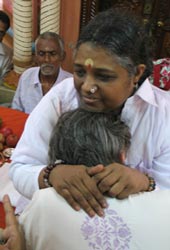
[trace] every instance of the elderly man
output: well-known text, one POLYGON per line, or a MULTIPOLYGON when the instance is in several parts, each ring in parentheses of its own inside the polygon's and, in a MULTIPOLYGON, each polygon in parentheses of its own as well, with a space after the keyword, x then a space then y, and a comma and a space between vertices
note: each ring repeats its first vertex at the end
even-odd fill
POLYGON ((12 60, 12 49, 11 49, 6 45, 2 42, 5 35, 10 26, 10 20, 8 16, 4 11, 0 10, 0 80, 1 82, 6 73, 10 71, 11 70, 13 65, 12 60))
POLYGON ((39 102, 44 95, 50 90, 50 88, 54 86, 66 78, 70 77, 73 75, 66 71, 61 68, 61 64, 65 57, 64 43, 61 37, 57 34, 53 32, 46 32, 39 35, 35 42, 35 59, 38 67, 33 67, 28 69, 21 75, 16 92, 14 96, 12 104, 12 108, 22 111, 26 113, 30 113, 39 102))

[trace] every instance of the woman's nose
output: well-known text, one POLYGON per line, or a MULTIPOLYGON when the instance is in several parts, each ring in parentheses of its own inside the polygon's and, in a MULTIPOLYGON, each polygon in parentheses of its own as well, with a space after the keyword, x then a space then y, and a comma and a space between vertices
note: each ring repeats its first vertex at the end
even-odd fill
POLYGON ((81 87, 83 91, 87 93, 87 92, 91 92, 90 91, 95 85, 95 81, 93 77, 87 76, 86 77, 83 82, 81 87))

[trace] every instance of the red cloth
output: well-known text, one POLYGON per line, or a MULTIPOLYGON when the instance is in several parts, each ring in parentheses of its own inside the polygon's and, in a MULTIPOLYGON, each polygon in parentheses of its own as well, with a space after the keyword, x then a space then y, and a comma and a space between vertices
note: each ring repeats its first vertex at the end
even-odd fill
MULTIPOLYGON (((25 123, 26 120, 28 116, 29 115, 22 112, 8 108, 4 107, 0 107, 0 118, 1 118, 3 122, 3 126, 1 127, 8 127, 12 129, 14 133, 18 135, 20 137, 23 131, 23 130, 25 123)), ((0 227, 4 227, 5 226, 4 213, 2 203, 0 203, 0 227)))
POLYGON ((0 203, 0 228, 4 228, 5 226, 4 212, 2 203, 0 203))
POLYGON ((164 58, 156 60, 152 63, 154 64, 153 73, 152 78, 151 76, 154 85, 162 89, 166 90, 170 90, 170 58, 164 58))
POLYGON ((0 107, 0 118, 2 118, 3 123, 2 127, 10 127, 13 131, 15 133, 20 137, 22 133, 24 126, 26 120, 28 116, 29 115, 24 113, 20 111, 19 111, 4 107, 0 107))

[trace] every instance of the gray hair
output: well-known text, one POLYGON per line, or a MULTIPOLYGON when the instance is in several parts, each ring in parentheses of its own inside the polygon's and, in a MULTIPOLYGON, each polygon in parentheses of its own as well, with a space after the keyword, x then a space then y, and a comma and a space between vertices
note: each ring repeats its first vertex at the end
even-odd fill
POLYGON ((130 141, 131 137, 128 126, 111 112, 95 112, 84 110, 78 107, 78 109, 71 111, 62 114, 53 130, 49 146, 49 161, 52 165, 58 158, 62 160, 67 164, 79 165, 94 166, 98 164, 102 164, 107 165, 113 162, 121 162, 120 157, 120 152, 126 152, 130 145, 130 141))
POLYGON ((50 40, 48 39, 53 39, 57 44, 58 45, 59 45, 61 56, 62 57, 66 56, 65 55, 64 42, 60 35, 58 35, 58 34, 54 32, 48 32, 50 31, 46 32, 45 32, 41 34, 36 38, 35 43, 35 49, 36 51, 38 41, 41 39, 50 40))

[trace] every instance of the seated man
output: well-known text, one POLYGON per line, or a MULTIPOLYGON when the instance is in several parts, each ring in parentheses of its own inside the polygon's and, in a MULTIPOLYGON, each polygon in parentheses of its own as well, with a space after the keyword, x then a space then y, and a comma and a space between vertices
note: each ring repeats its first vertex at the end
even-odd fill
POLYGON ((10 26, 10 20, 8 16, 4 11, 0 10, 0 82, 2 82, 5 75, 11 70, 13 66, 12 57, 13 56, 12 49, 7 46, 7 45, 2 42, 5 35, 10 26))
MULTIPOLYGON (((105 216, 91 218, 82 210, 78 212, 72 209, 60 195, 51 187, 46 189, 37 191, 32 201, 20 217, 20 222, 25 235, 27 249, 38 250, 46 249, 51 250, 58 249, 63 250, 116 249, 129 249, 134 250, 139 249, 144 250, 159 249, 169 250, 169 234, 170 224, 168 219, 170 216, 170 198, 169 191, 163 191, 151 192, 133 195, 126 199, 120 200, 113 198, 107 198, 108 206, 105 210, 105 216)), ((56 160, 60 159, 67 164, 83 164, 82 169, 86 164, 88 172, 88 167, 98 164, 106 165, 114 161, 121 162, 125 160, 126 152, 130 144, 130 134, 127 126, 121 121, 110 113, 95 113, 79 109, 74 111, 66 113, 62 115, 53 132, 50 143, 49 156, 50 164, 53 164, 56 160)))
POLYGON ((57 34, 53 32, 46 32, 39 35, 35 42, 35 59, 38 67, 33 67, 26 70, 21 76, 18 83, 17 89, 14 96, 12 103, 12 108, 22 111, 26 113, 30 113, 38 103, 41 99, 49 90, 52 87, 59 83, 66 78, 70 77, 73 75, 66 71, 61 68, 61 64, 65 57, 64 43, 61 37, 57 34))

